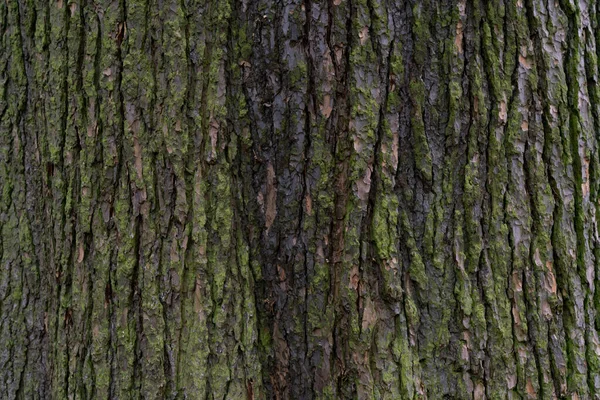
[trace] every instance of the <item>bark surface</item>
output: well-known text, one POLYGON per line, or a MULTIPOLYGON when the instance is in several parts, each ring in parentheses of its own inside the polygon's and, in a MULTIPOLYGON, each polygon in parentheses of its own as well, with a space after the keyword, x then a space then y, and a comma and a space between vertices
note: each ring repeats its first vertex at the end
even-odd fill
POLYGON ((443 399, 600 398, 600 237, 600 88, 599 83, 600 3, 580 0, 327 0, 3 0, 0 4, 0 393, 1 399, 443 399))

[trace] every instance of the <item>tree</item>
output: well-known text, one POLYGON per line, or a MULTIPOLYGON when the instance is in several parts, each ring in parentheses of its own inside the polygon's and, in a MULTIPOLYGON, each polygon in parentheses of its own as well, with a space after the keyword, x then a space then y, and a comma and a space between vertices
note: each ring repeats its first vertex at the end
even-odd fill
POLYGON ((5 0, 0 9, 0 398, 149 399, 308 399, 312 398, 437 399, 600 398, 600 291, 600 240, 597 215, 600 205, 600 98, 599 75, 600 9, 597 3, 567 0, 452 1, 333 0, 247 1, 215 0, 5 0))

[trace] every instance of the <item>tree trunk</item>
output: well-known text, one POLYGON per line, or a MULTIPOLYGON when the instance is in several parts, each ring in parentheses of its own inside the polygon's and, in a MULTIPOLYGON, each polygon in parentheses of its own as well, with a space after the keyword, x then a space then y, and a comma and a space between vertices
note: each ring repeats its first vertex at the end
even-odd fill
POLYGON ((567 0, 327 0, 4 0, 0 6, 0 399, 505 399, 600 399, 600 217, 600 85, 600 2, 567 0))

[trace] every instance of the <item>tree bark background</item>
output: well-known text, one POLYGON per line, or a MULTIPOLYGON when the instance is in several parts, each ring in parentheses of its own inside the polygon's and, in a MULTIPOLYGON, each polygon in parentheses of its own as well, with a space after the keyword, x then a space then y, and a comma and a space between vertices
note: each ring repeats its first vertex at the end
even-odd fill
POLYGON ((600 90, 599 85, 600 3, 580 0, 419 0, 242 0, 2 0, 0 8, 0 399, 149 399, 308 399, 312 398, 441 399, 600 398, 600 240, 597 215, 600 205, 600 90))

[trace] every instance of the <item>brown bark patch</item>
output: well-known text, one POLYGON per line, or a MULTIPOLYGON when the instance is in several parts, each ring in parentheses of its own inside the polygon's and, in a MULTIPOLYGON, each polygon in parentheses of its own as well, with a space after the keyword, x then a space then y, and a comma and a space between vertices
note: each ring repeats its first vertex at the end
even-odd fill
POLYGON ((276 368, 272 377, 276 392, 275 394, 277 398, 286 398, 285 391, 287 384, 286 384, 288 377, 289 365, 290 349, 279 327, 278 321, 276 322, 273 331, 276 364, 276 368))
POLYGON ((533 398, 537 398, 537 394, 530 379, 528 379, 526 385, 526 389, 528 396, 532 397, 533 398))
POLYGON ((363 179, 359 179, 356 183, 357 189, 357 195, 360 200, 364 201, 368 200, 371 184, 371 168, 367 168, 364 175, 363 179))
POLYGON ((209 130, 209 134, 211 147, 210 153, 208 159, 209 162, 215 162, 217 155, 217 147, 218 135, 220 124, 217 120, 213 119, 210 122, 209 130))
POLYGON ((525 69, 529 70, 531 67, 531 62, 525 57, 521 55, 519 55, 519 62, 521 66, 525 69))
POLYGON ((363 45, 365 44, 369 37, 369 28, 366 26, 364 26, 359 32, 359 36, 360 44, 363 45))
POLYGON ((485 399, 485 388, 484 386, 481 382, 477 384, 474 390, 474 400, 481 400, 485 399))
POLYGON ((84 257, 84 249, 83 244, 81 244, 79 245, 78 254, 77 263, 81 263, 83 261, 84 257))
POLYGON ((135 164, 135 168, 137 173, 138 179, 142 180, 143 178, 143 169, 142 154, 142 150, 138 139, 137 136, 134 136, 134 150, 135 164))
POLYGON ((330 95, 325 95, 323 99, 323 103, 320 107, 321 112, 324 117, 327 118, 330 116, 332 109, 332 105, 333 103, 330 95))
POLYGON ((588 197, 590 192, 590 188, 589 171, 590 161, 588 157, 584 157, 586 158, 583 158, 583 169, 584 167, 583 176, 583 183, 581 184, 582 188, 582 194, 584 197, 588 197))
POLYGON ((308 215, 312 215, 313 208, 312 207, 312 199, 309 193, 307 193, 305 197, 305 206, 306 212, 308 215))
POLYGON ((458 21, 456 28, 456 32, 455 45, 459 54, 463 54, 463 36, 464 38, 463 29, 463 25, 462 21, 458 21))
MULTIPOLYGON (((455 46, 459 54, 463 54, 464 25, 461 19, 457 22, 456 31, 455 46)), ((461 0, 458 5, 459 15, 461 18, 466 16, 466 0, 461 0)))
POLYGON ((358 267, 354 266, 351 271, 350 276, 350 282, 349 287, 357 291, 359 283, 360 280, 359 276, 358 267))
POLYGON ((542 308, 542 314, 546 320, 550 321, 552 318, 552 313, 550 305, 547 300, 543 300, 541 308, 542 308))
POLYGON ((546 275, 546 290, 553 294, 557 294, 557 285, 555 277, 553 273, 554 272, 548 271, 546 275))
POLYGON ((267 167, 266 197, 265 212, 265 227, 268 231, 272 225, 275 219, 277 213, 276 206, 277 193, 276 184, 276 178, 274 168, 270 162, 267 167))
POLYGON ((507 104, 506 100, 502 100, 500 103, 500 109, 498 115, 499 119, 503 124, 506 123, 507 119, 507 104))
POLYGON ((377 320, 377 313, 375 309, 375 306, 373 302, 370 298, 367 298, 365 306, 363 311, 362 326, 363 331, 374 326, 377 320))
POLYGON ((277 269, 279 277, 280 282, 284 282, 286 279, 286 274, 284 269, 279 265, 277 265, 277 269))

